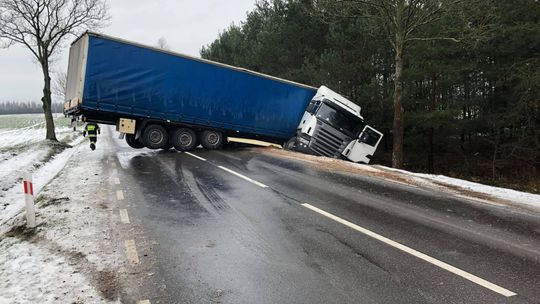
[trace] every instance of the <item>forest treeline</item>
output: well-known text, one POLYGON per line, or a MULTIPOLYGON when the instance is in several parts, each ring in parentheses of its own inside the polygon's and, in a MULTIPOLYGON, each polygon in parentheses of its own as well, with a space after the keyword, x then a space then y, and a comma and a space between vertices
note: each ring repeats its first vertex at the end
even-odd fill
MULTIPOLYGON (((32 102, 5 101, 7 102, 0 102, 0 115, 7 114, 26 114, 43 113, 42 103, 32 102)), ((52 113, 59 113, 63 112, 63 107, 62 103, 52 103, 52 113)))
MULTIPOLYGON (((420 10, 432 4, 433 12, 425 22, 418 21, 418 25, 403 51, 403 100, 404 116, 403 167, 410 170, 443 174, 539 192, 540 177, 540 2, 533 0, 484 0, 462 1, 442 9, 444 1, 419 1, 427 3, 416 7, 420 10)), ((396 36, 391 27, 394 19, 386 19, 378 13, 377 1, 333 1, 314 0, 259 0, 254 10, 248 13, 245 21, 233 25, 221 32, 215 41, 201 49, 201 57, 316 86, 326 85, 346 96, 361 106, 367 123, 384 132, 384 141, 375 156, 375 163, 390 165, 392 161, 392 147, 396 67, 396 36)), ((406 4, 410 1, 393 1, 406 4)))

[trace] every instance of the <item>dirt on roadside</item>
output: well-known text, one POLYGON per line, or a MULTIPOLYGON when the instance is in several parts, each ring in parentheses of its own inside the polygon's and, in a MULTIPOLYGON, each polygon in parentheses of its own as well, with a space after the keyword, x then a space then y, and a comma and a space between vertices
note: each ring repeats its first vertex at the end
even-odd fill
POLYGON ((534 210, 529 207, 483 193, 476 192, 472 190, 461 187, 440 182, 417 177, 408 176, 400 172, 387 170, 383 168, 368 165, 352 163, 345 160, 335 159, 326 157, 310 155, 269 147, 264 148, 249 148, 252 150, 261 153, 290 159, 300 161, 313 167, 331 172, 339 172, 359 174, 382 179, 388 181, 410 186, 426 188, 453 194, 462 198, 469 198, 478 202, 499 205, 516 207, 529 210, 534 210))
POLYGON ((330 171, 335 171, 351 173, 358 173, 363 175, 388 179, 402 183, 406 183, 408 184, 413 183, 413 180, 402 175, 393 172, 385 171, 375 167, 368 165, 352 163, 344 160, 330 158, 321 156, 317 156, 305 154, 268 147, 269 148, 250 148, 263 153, 287 158, 302 161, 315 168, 330 171))

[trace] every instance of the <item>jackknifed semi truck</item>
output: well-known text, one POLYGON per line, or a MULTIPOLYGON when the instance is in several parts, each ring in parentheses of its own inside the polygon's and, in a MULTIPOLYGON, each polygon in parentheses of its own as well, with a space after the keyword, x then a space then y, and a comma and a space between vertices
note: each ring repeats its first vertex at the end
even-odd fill
POLYGON ((88 122, 114 125, 131 148, 192 150, 200 145, 207 149, 218 149, 227 143, 227 137, 254 139, 279 144, 288 149, 310 154, 347 159, 354 162, 369 163, 371 157, 382 139, 382 133, 364 123, 360 107, 344 97, 324 86, 318 88, 228 65, 91 32, 87 32, 73 42, 70 49, 64 114, 88 122))

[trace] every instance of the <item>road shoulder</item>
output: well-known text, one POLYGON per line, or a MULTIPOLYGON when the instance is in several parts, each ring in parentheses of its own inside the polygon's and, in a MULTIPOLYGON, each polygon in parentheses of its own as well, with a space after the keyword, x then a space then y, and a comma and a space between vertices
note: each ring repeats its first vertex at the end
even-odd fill
POLYGON ((449 194, 458 199, 470 201, 475 203, 493 205, 497 206, 522 210, 528 212, 540 212, 540 195, 517 191, 509 189, 493 187, 439 175, 434 175, 415 173, 402 170, 398 170, 382 166, 375 166, 352 163, 347 161, 342 160, 304 154, 272 148, 250 148, 255 152, 296 161, 327 171, 357 174, 374 178, 380 179, 403 186, 426 189, 449 194))
POLYGON ((110 199, 110 181, 106 171, 105 152, 99 150, 95 152, 80 148, 77 153, 70 159, 63 171, 44 188, 36 200, 37 228, 30 230, 18 225, 0 239, 0 289, 4 291, 0 297, 0 302, 6 301, 10 303, 47 303, 60 301, 64 303, 119 303, 122 293, 121 278, 125 261, 114 229, 115 207, 110 199))

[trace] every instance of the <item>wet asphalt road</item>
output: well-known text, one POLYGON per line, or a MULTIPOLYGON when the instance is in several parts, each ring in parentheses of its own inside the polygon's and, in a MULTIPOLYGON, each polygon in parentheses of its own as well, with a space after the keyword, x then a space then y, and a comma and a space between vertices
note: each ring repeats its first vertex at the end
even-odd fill
POLYGON ((137 241, 141 265, 134 266, 133 272, 138 278, 138 295, 154 303, 540 303, 540 215, 525 211, 468 201, 445 194, 354 174, 325 171, 302 162, 245 149, 218 151, 196 150, 192 154, 131 149, 122 141, 111 137, 101 142, 111 150, 109 161, 118 162, 118 172, 133 228, 127 230, 137 241), (400 250, 309 209, 301 204, 308 204, 444 262, 515 293, 507 297, 400 250), (257 185, 219 167, 223 166, 264 185, 257 185))

